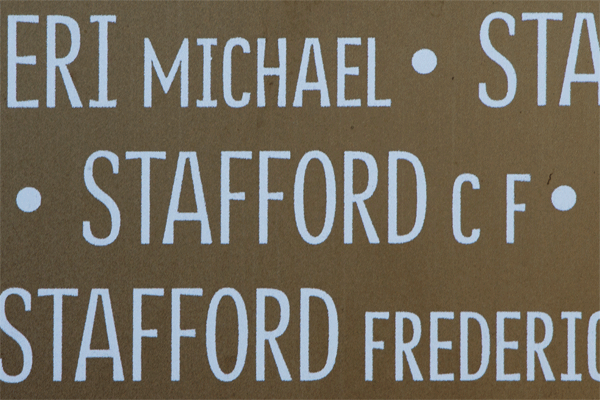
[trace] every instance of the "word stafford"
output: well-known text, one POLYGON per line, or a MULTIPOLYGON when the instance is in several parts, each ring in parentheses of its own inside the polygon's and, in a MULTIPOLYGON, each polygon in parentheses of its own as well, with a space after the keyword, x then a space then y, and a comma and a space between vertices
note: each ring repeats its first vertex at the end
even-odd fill
MULTIPOLYGON (((245 366, 248 351, 249 325, 247 306, 242 296, 236 289, 227 287, 216 290, 209 304, 206 319, 206 353, 211 371, 219 381, 230 382, 238 378, 245 366), (218 360, 217 331, 217 316, 220 304, 227 297, 234 302, 237 315, 237 353, 233 370, 225 373, 218 360)), ((336 362, 339 334, 337 309, 331 296, 322 290, 314 288, 301 288, 299 309, 300 323, 300 338, 299 369, 301 381, 314 381, 323 379, 331 372, 336 362), (310 319, 315 301, 324 303, 327 315, 327 358, 324 366, 317 371, 309 365, 310 332, 315 333, 315 324, 310 328, 310 319)), ((112 360, 113 381, 124 381, 124 376, 121 353, 118 338, 124 336, 123 331, 118 334, 112 309, 110 291, 106 288, 93 288, 90 293, 75 376, 77 382, 86 381, 88 360, 108 358, 112 360), (96 314, 99 304, 103 312, 108 348, 102 349, 92 349, 92 335, 99 335, 96 314)), ((265 357, 268 357, 267 348, 271 350, 281 381, 291 381, 292 377, 277 341, 287 329, 290 321, 290 301, 283 291, 271 288, 257 288, 256 293, 256 381, 265 381, 265 357), (266 330, 267 297, 279 304, 279 321, 275 330, 266 330)), ((22 369, 16 374, 5 371, 0 357, 0 382, 13 383, 23 382, 30 375, 34 360, 31 344, 25 335, 14 327, 7 319, 7 298, 12 297, 22 300, 26 312, 32 311, 32 294, 23 288, 8 288, 0 293, 0 331, 5 333, 18 344, 23 355, 22 369)), ((132 339, 131 353, 133 381, 142 381, 142 338, 158 338, 158 329, 142 329, 142 297, 164 297, 165 288, 133 288, 132 339)), ((181 307, 182 297, 203 297, 203 288, 172 288, 171 293, 171 381, 180 381, 181 338, 196 338, 196 329, 181 329, 182 316, 181 307)), ((80 291, 76 288, 44 288, 37 291, 37 297, 53 297, 53 382, 62 381, 63 359, 63 305, 66 297, 78 297, 80 291)))

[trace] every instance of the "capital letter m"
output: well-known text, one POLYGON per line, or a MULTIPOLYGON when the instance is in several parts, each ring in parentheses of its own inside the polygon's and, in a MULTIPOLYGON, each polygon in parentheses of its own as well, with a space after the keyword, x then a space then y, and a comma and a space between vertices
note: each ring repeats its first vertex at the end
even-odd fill
POLYGON ((188 38, 184 39, 177 55, 167 77, 163 70, 149 39, 145 37, 144 42, 144 107, 152 107, 152 70, 153 66, 165 94, 169 91, 178 69, 181 68, 181 107, 188 107, 189 67, 189 53, 188 38))

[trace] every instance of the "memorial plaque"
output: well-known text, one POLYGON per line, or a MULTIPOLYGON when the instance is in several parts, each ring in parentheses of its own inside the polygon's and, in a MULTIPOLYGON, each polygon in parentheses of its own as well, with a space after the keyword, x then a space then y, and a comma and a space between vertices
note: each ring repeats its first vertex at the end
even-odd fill
POLYGON ((338 1, 334 2, 72 1, 1 1, 0 147, 0 398, 545 398, 592 399, 600 397, 600 259, 600 134, 600 3, 571 1, 501 2, 338 1))

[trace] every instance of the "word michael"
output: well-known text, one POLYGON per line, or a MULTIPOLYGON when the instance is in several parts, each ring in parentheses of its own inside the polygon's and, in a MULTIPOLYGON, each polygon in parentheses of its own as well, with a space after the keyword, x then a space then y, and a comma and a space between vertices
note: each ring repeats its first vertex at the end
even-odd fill
MULTIPOLYGON (((309 151, 302 156, 296 168, 293 197, 295 222, 299 234, 305 242, 314 245, 322 244, 329 236, 334 224, 337 200, 336 189, 336 175, 330 158, 322 151, 309 151), (310 162, 321 164, 325 180, 325 213, 322 230, 316 236, 309 231, 306 223, 304 194, 307 169, 310 162)), ((388 244, 400 244, 410 242, 420 234, 426 217, 427 195, 427 186, 424 167, 418 157, 411 153, 403 151, 390 151, 387 162, 388 170, 388 244), (400 161, 409 163, 414 170, 416 178, 416 215, 413 227, 406 233, 398 233, 398 165, 400 161)), ((198 161, 197 152, 179 152, 162 244, 174 244, 174 223, 198 221, 201 225, 200 243, 211 244, 213 240, 198 161), (189 164, 197 212, 180 212, 179 207, 185 172, 189 164)), ((357 209, 369 243, 380 243, 379 236, 369 214, 365 201, 372 197, 378 185, 378 165, 374 156, 366 152, 344 151, 343 179, 344 244, 353 244, 354 221, 354 210, 357 209), (354 190, 354 167, 359 163, 367 168, 368 181, 367 186, 361 193, 354 190)), ((94 165, 98 159, 109 160, 114 174, 119 173, 119 157, 113 152, 102 150, 95 152, 88 157, 84 169, 84 181, 89 193, 105 206, 109 212, 111 223, 110 233, 105 237, 98 237, 93 233, 90 221, 83 221, 83 237, 89 243, 96 246, 105 246, 114 242, 119 235, 121 224, 121 212, 115 200, 97 185, 94 176, 94 165)), ((291 151, 258 151, 258 173, 259 177, 258 196, 259 244, 268 244, 269 202, 284 200, 284 192, 269 191, 269 165, 273 159, 290 160, 291 151)), ((221 156, 220 199, 220 244, 230 244, 230 209, 232 201, 245 201, 246 192, 232 192, 230 185, 231 160, 250 160, 254 157, 252 151, 222 151, 221 156)), ((126 160, 141 160, 141 198, 140 202, 141 222, 141 244, 150 244, 150 206, 151 164, 151 160, 166 160, 166 152, 156 151, 128 151, 125 155, 126 160)), ((462 244, 474 244, 480 237, 480 228, 472 229, 469 235, 464 235, 461 223, 461 197, 464 184, 468 182, 475 191, 481 187, 477 175, 466 173, 458 176, 454 182, 452 200, 452 223, 455 240, 462 244)), ((515 212, 525 212, 526 203, 515 203, 515 182, 530 182, 531 174, 508 174, 506 178, 506 243, 515 243, 515 212)))
MULTIPOLYGON (((221 288, 213 296, 209 304, 206 320, 206 352, 211 371, 218 380, 229 383, 239 377, 246 363, 249 339, 249 325, 246 305, 240 293, 232 288, 221 288), (217 316, 220 303, 227 296, 234 302, 237 313, 238 346, 235 366, 231 372, 224 372, 219 364, 217 352, 217 316)), ((301 381, 314 381, 323 379, 332 371, 337 357, 339 334, 337 309, 331 296, 322 290, 313 288, 301 288, 299 309, 300 323, 300 340, 299 369, 301 381), (310 328, 311 303, 322 301, 326 307, 328 320, 327 335, 327 358, 324 366, 318 371, 311 371, 309 363, 310 331, 315 332, 315 327, 310 328)), ((92 359, 107 358, 112 360, 113 381, 124 381, 124 376, 121 355, 109 289, 91 289, 74 381, 85 381, 87 377, 87 365, 92 359), (98 334, 93 326, 99 303, 103 309, 104 323, 108 340, 108 349, 91 349, 92 336, 98 334)), ((268 345, 272 353, 281 381, 291 381, 292 377, 277 341, 287 329, 290 321, 290 304, 287 295, 279 289, 259 288, 256 292, 256 381, 265 381, 265 360, 268 345), (274 299, 279 305, 279 322, 274 330, 266 330, 266 298, 274 299)), ((34 360, 30 341, 6 319, 6 301, 9 296, 21 297, 26 312, 32 311, 31 293, 21 288, 9 288, 0 293, 0 330, 17 343, 23 355, 22 370, 13 376, 5 371, 0 358, 0 382, 15 383, 23 382, 30 374, 34 360)), ((132 340, 132 381, 142 381, 142 338, 157 338, 157 329, 142 329, 142 300, 144 296, 164 297, 164 288, 133 288, 132 340)), ((200 288, 173 288, 171 292, 171 381, 180 381, 181 338, 196 338, 196 330, 181 328, 181 296, 201 297, 204 291, 200 288)), ((53 381, 62 381, 63 315, 63 303, 67 302, 64 297, 78 297, 78 288, 47 288, 38 290, 37 297, 53 297, 53 381)), ((166 331, 160 335, 169 335, 166 331)))

